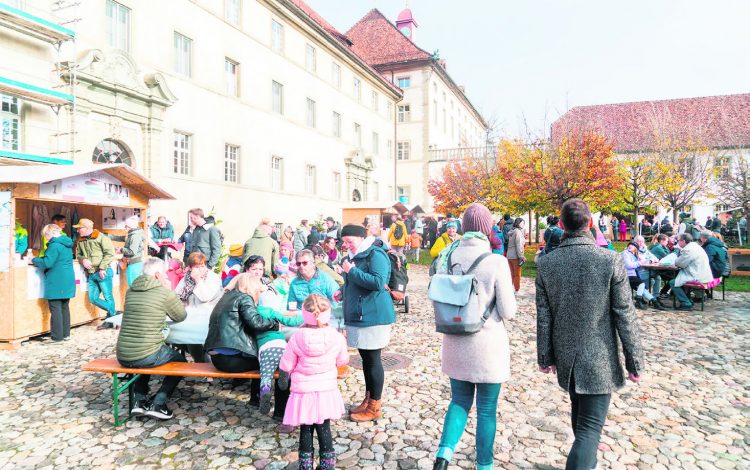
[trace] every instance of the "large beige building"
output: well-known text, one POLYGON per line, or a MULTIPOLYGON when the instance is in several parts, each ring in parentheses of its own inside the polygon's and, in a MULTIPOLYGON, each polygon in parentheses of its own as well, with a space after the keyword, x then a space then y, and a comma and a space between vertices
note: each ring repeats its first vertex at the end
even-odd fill
POLYGON ((456 84, 447 71, 446 62, 416 45, 417 24, 408 8, 400 13, 394 24, 377 9, 373 9, 351 28, 346 34, 353 42, 352 48, 379 72, 403 91, 403 99, 397 106, 397 196, 406 196, 410 204, 419 204, 429 212, 432 208, 432 199, 428 192, 427 184, 430 179, 440 177, 446 162, 466 157, 485 159, 493 159, 494 149, 486 145, 487 131, 486 122, 467 97, 462 87, 456 84))
POLYGON ((355 200, 372 201, 392 200, 395 192, 395 105, 402 98, 399 89, 374 70, 351 47, 351 42, 299 0, 173 0, 167 1, 129 0, 64 1, 33 0, 0 1, 0 90, 2 101, 2 141, 0 162, 16 164, 31 161, 56 163, 125 162, 137 169, 176 196, 176 201, 154 202, 151 215, 167 215, 179 230, 184 228, 188 208, 214 209, 229 242, 245 241, 260 218, 266 216, 280 224, 296 224, 299 219, 326 215, 341 216, 341 208, 355 200))

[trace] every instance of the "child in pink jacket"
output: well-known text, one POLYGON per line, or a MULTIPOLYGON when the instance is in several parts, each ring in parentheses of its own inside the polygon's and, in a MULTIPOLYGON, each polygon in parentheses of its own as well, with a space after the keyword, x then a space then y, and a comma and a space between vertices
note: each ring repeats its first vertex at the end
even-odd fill
POLYGON ((331 316, 331 304, 326 298, 317 294, 312 294, 303 302, 303 311, 304 325, 290 338, 278 368, 291 374, 291 392, 288 400, 283 422, 285 425, 300 426, 299 463, 299 470, 312 470, 314 465, 313 432, 317 433, 320 446, 319 453, 320 460, 318 468, 322 470, 334 470, 335 454, 330 427, 330 420, 340 418, 345 411, 344 403, 337 384, 337 367, 348 364, 349 358, 345 338, 328 324, 331 316))

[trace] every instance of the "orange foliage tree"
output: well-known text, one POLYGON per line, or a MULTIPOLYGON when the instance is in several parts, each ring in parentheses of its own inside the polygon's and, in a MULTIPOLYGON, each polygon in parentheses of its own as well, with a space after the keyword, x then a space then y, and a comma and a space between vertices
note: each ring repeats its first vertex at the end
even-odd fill
POLYGON ((443 169, 442 178, 428 181, 428 190, 434 199, 434 205, 436 210, 443 213, 452 212, 460 215, 471 203, 480 202, 484 204, 492 211, 497 209, 490 197, 488 190, 488 185, 492 171, 484 162, 466 157, 466 158, 449 162, 443 169))

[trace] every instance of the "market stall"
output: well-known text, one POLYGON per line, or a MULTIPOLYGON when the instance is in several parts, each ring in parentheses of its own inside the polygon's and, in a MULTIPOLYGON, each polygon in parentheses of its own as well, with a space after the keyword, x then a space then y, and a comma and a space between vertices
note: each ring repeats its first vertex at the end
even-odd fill
MULTIPOLYGON (((63 214, 68 221, 65 233, 75 240, 77 235, 72 227, 79 219, 91 219, 98 230, 111 235, 126 235, 124 221, 129 216, 138 215, 144 228, 150 199, 175 199, 128 165, 120 164, 101 165, 65 165, 0 166, 0 306, 0 348, 14 348, 28 338, 46 333, 50 328, 50 317, 47 303, 43 298, 44 271, 29 264, 30 258, 39 254, 42 247, 42 228, 51 222, 51 217, 56 214, 63 214)), ((88 302, 86 276, 70 252, 76 278, 76 295, 70 302, 71 326, 79 325, 98 320, 104 313, 88 302)), ((114 272, 113 287, 115 302, 118 309, 122 308, 127 285, 124 269, 115 261, 112 266, 114 272)), ((115 247, 123 245, 115 241, 115 247)))
POLYGON ((348 207, 343 208, 342 221, 343 225, 350 224, 362 224, 365 218, 370 222, 382 223, 384 216, 389 216, 399 214, 403 216, 410 211, 402 202, 389 203, 369 202, 361 202, 359 203, 354 203, 348 207))

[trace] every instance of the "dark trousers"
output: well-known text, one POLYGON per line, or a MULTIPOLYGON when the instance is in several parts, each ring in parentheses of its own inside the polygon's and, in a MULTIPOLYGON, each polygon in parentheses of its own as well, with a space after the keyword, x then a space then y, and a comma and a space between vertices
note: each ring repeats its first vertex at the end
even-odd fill
MULTIPOLYGON (((163 344, 159 350, 143 359, 135 361, 123 361, 118 359, 122 366, 130 368, 147 368, 159 366, 171 362, 186 362, 184 355, 175 349, 163 344)), ((165 376, 163 380, 160 388, 154 398, 154 403, 159 404, 165 404, 167 399, 170 397, 182 378, 178 376, 165 376)), ((145 400, 149 393, 149 385, 150 375, 141 375, 133 384, 135 400, 145 400)))
POLYGON ((370 350, 358 349, 359 353, 362 359, 363 371, 366 387, 366 391, 369 391, 371 399, 376 400, 381 400, 384 383, 384 370, 381 356, 382 350, 370 350))
POLYGON ((70 299, 50 299, 48 302, 51 315, 51 336, 54 341, 59 341, 70 336, 70 314, 69 303, 70 299))
POLYGON ((571 381, 569 391, 572 406, 571 419, 575 440, 568 456, 566 464, 566 470, 589 470, 595 468, 597 463, 597 452, 602 430, 605 422, 611 397, 611 394, 601 394, 593 395, 576 393, 574 380, 571 372, 571 381))
MULTIPOLYGON (((259 371, 260 367, 258 359, 254 357, 248 357, 240 355, 228 355, 216 354, 210 356, 214 367, 223 372, 232 373, 255 371, 259 371)), ((290 394, 289 390, 281 390, 276 383, 274 394, 274 400, 275 404, 273 414, 274 418, 283 419, 287 402, 290 394)), ((251 403, 259 403, 260 387, 260 380, 254 378, 250 383, 251 403)))

